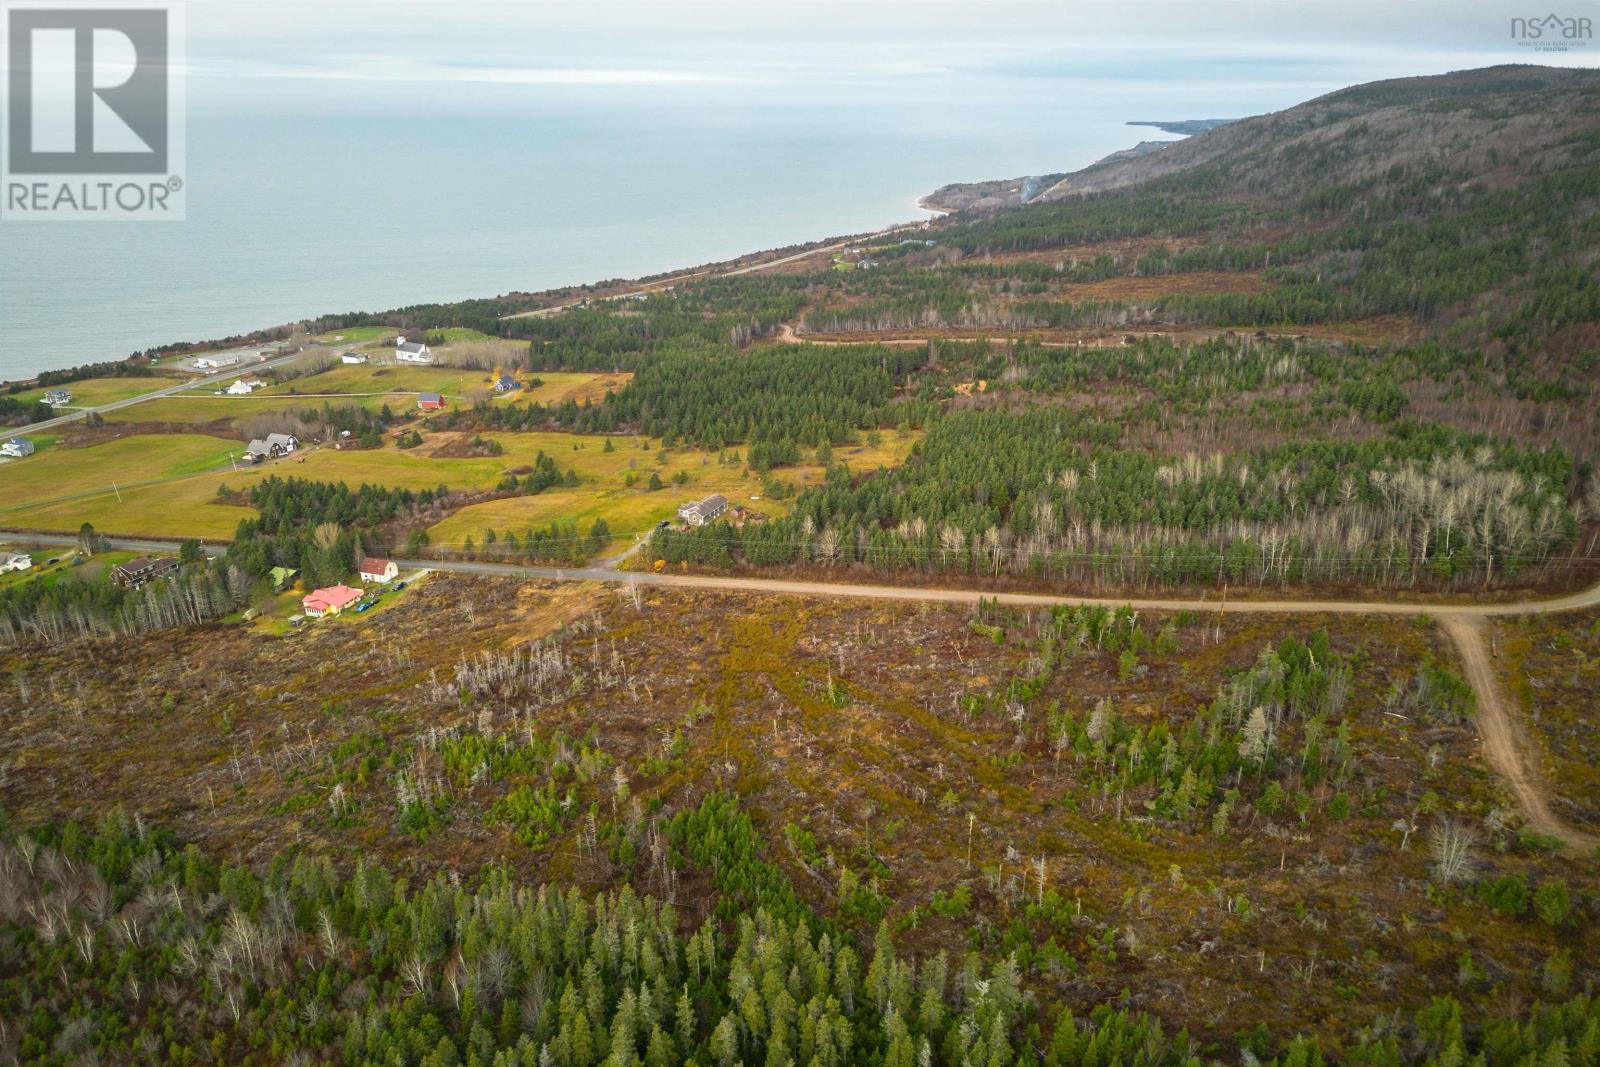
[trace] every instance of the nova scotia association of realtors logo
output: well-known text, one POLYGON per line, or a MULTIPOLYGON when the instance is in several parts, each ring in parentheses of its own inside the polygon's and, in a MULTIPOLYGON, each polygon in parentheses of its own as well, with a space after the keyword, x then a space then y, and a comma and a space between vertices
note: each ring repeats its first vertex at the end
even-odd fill
POLYGON ((179 4, 103 0, 91 6, 39 0, 16 0, 0 9, 6 75, 3 80, 4 151, 0 153, 0 220, 182 220, 185 214, 185 116, 182 74, 183 12, 179 4))
POLYGON ((1555 52, 1567 52, 1586 47, 1593 40, 1593 20, 1585 16, 1567 16, 1551 13, 1541 17, 1512 17, 1511 22, 1511 36, 1518 46, 1536 51, 1555 52))

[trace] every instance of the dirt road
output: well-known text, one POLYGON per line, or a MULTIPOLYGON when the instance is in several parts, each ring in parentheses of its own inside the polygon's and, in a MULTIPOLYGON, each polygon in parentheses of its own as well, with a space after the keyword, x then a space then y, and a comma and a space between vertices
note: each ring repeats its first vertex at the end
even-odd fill
POLYGON ((1553 791, 1538 769, 1536 748, 1497 681, 1483 633, 1485 622, 1482 617, 1459 615, 1442 618, 1443 629, 1455 644, 1476 698, 1476 723, 1488 763, 1510 788, 1528 825, 1538 832, 1558 838, 1574 849, 1588 851, 1600 846, 1600 838, 1565 824, 1552 810, 1553 791))

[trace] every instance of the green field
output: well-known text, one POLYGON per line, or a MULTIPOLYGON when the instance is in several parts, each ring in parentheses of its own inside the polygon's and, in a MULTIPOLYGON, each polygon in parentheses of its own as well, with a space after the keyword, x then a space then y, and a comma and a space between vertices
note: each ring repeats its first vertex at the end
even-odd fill
POLYGON ((240 445, 208 435, 140 435, 80 449, 57 449, 5 467, 6 495, 0 505, 0 525, 72 532, 87 520, 106 533, 188 536, 226 536, 249 510, 214 504, 215 488, 229 472, 206 474, 229 465, 229 451, 238 452, 240 445), (196 496, 196 486, 209 486, 209 495, 196 496))
POLYGON ((63 411, 84 407, 93 407, 156 391, 173 384, 171 379, 160 377, 110 377, 86 379, 59 386, 35 388, 16 394, 15 398, 23 402, 40 401, 46 393, 58 388, 65 389, 72 394, 72 402, 63 411))
POLYGON ((102 552, 75 565, 73 561, 78 557, 78 549, 68 546, 59 546, 28 552, 35 562, 32 570, 0 575, 0 590, 33 581, 51 585, 64 580, 90 581, 95 582, 104 580, 112 567, 136 557, 138 552, 119 550, 102 552), (49 563, 52 558, 58 561, 53 565, 49 563))
POLYGON ((315 342, 328 345, 365 344, 382 340, 389 340, 396 336, 398 331, 391 327, 375 326, 359 326, 334 331, 311 338, 315 342))

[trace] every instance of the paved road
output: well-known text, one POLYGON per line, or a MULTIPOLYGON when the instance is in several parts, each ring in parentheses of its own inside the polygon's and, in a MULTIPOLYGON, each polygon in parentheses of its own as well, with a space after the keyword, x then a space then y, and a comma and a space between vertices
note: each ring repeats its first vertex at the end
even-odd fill
MULTIPOLYGON (((189 379, 159 390, 93 407, 75 409, 71 413, 23 427, 5 430, 7 436, 41 431, 84 418, 91 412, 103 414, 172 395, 188 390, 224 383, 250 373, 256 373, 291 361, 304 354, 297 352, 265 361, 237 367, 204 377, 189 379)), ((335 355, 357 346, 348 345, 329 350, 335 355)))
MULTIPOLYGON (((1101 605, 1114 608, 1125 604, 1139 610, 1253 613, 1376 615, 1437 618, 1457 648, 1477 701, 1476 723, 1489 765, 1506 781, 1530 826, 1582 851, 1595 848, 1600 838, 1564 823, 1552 812, 1553 791, 1538 769, 1532 742, 1502 692, 1483 642, 1482 631, 1488 618, 1564 612, 1600 605, 1600 585, 1560 597, 1478 605, 1380 601, 1307 600, 1219 600, 1184 598, 1091 597, 936 588, 622 571, 614 566, 640 547, 593 567, 561 568, 465 561, 395 560, 401 568, 558 581, 589 581, 626 585, 815 597, 839 597, 897 601, 972 604, 981 599, 1012 606, 1101 605)), ((112 538, 113 547, 142 551, 171 551, 174 541, 112 538)), ((46 544, 75 544, 75 538, 59 535, 23 535, 20 539, 46 544)))

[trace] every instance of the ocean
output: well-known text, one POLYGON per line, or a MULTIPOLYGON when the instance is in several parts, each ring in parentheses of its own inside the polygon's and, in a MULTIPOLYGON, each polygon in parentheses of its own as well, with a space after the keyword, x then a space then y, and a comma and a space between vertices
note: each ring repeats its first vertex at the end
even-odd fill
POLYGON ((1289 104, 1312 93, 1308 88, 1278 84, 1206 91, 1165 81, 1046 78, 985 75, 763 92, 724 86, 495 87, 476 96, 447 87, 418 106, 388 108, 380 98, 298 94, 282 108, 252 96, 211 105, 204 78, 190 79, 186 221, 178 223, 0 223, 0 380, 124 355, 153 345, 218 337, 327 313, 388 308, 645 274, 924 217, 915 200, 942 183, 1072 169, 1159 132, 1126 126, 1126 120, 1233 117, 1289 104))

